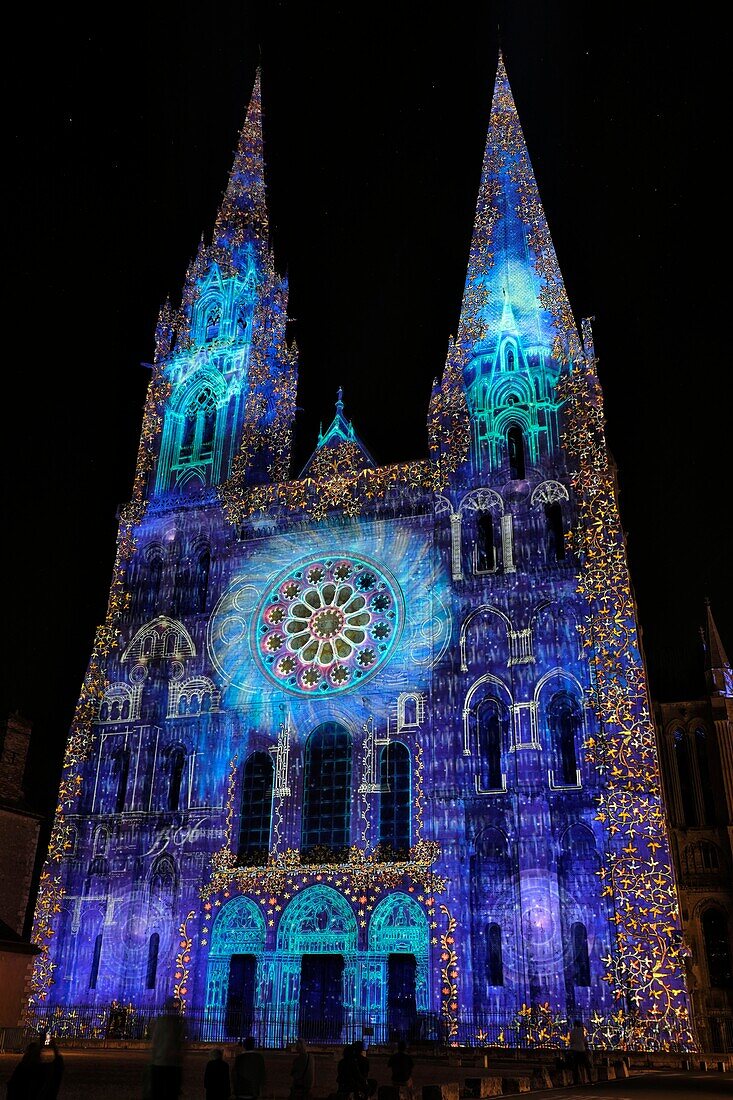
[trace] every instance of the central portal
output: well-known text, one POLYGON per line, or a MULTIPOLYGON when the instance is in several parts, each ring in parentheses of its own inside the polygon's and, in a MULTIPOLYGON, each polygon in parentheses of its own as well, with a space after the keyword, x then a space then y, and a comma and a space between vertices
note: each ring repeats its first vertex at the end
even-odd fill
POLYGON ((299 1006, 299 1035, 309 1042, 340 1042, 343 1020, 343 982, 344 960, 343 955, 329 954, 307 954, 302 956, 299 1006))

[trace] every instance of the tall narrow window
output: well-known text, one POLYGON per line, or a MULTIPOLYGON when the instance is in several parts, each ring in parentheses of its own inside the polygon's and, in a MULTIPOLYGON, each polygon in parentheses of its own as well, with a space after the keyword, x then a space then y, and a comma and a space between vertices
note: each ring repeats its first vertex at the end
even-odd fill
POLYGON ((185 750, 177 745, 170 754, 168 768, 168 778, 167 811, 176 812, 180 807, 181 791, 185 762, 185 750))
POLYGON ((555 766, 555 778, 565 785, 573 786, 577 784, 577 744, 580 736, 581 722, 580 713, 576 702, 569 694, 562 692, 552 697, 548 709, 548 721, 550 741, 553 747, 555 766))
POLYGON ((698 825, 698 819, 690 756, 687 736, 681 729, 674 733, 674 752, 679 784, 682 825, 698 825))
POLYGON ((486 972, 486 978, 489 986, 503 986, 503 961, 501 927, 495 923, 491 923, 485 928, 486 972))
POLYGON ((114 767, 117 780, 115 796, 115 813, 121 813, 125 810, 129 768, 129 755, 128 750, 124 749, 117 752, 114 759, 114 767))
POLYGON ((705 727, 698 727, 695 731, 695 741, 702 798, 702 806, 705 824, 712 825, 717 823, 717 818, 709 755, 709 743, 705 727))
POLYGON ((572 973, 572 981, 575 986, 590 987, 590 967, 586 927, 581 923, 574 923, 571 927, 571 939, 572 959, 571 963, 572 973))
POLYGON ((562 512, 561 505, 557 502, 544 504, 546 523, 546 537, 548 553, 548 558, 560 561, 565 559, 565 545, 562 512))
POLYGON ((380 759, 380 798, 379 839, 382 850, 383 857, 398 855, 407 859, 410 845, 411 775, 409 751, 405 745, 399 742, 393 742, 382 748, 380 759))
POLYGON ((200 449, 200 457, 203 459, 209 458, 212 453, 216 422, 216 408, 210 405, 205 410, 203 416, 202 435, 200 449))
POLYGON ((507 371, 514 371, 515 367, 515 356, 513 348, 508 348, 506 352, 506 367, 507 371))
POLYGON ((157 605, 161 585, 163 564, 162 555, 156 554, 150 558, 148 562, 147 592, 147 597, 145 600, 145 605, 148 610, 153 610, 157 605))
POLYGON ((346 859, 350 836, 351 782, 351 738, 347 730, 336 722, 328 722, 317 728, 308 739, 305 755, 302 833, 301 853, 313 861, 326 857, 346 859))
POLYGON ((211 306, 207 312, 205 324, 205 335, 206 341, 214 340, 218 337, 221 319, 221 308, 218 303, 211 306))
POLYGON ((403 700, 403 726, 408 727, 412 727, 417 725, 417 700, 413 697, 409 697, 403 700))
POLYGON ((150 990, 155 989, 156 983, 158 959, 160 937, 157 932, 151 935, 149 940, 146 975, 146 989, 150 990))
POLYGON ((205 612, 208 590, 208 585, 210 566, 210 553, 208 548, 199 554, 196 564, 195 601, 194 611, 200 613, 205 612))
POLYGON ((503 789, 502 760, 502 752, 503 744, 508 727, 508 711, 497 699, 489 698, 483 700, 479 705, 477 720, 478 730, 479 773, 482 791, 499 790, 503 789))
POLYGON ((89 979, 89 989, 97 989, 97 984, 101 957, 102 937, 101 932, 95 940, 89 979))
POLYGON ((478 513, 477 522, 476 561, 475 567, 477 572, 482 573, 493 571, 496 566, 496 555, 494 539, 494 529, 492 513, 483 511, 478 513))
POLYGON ((525 458, 524 439, 522 430, 519 425, 512 425, 507 432, 507 443, 510 471, 510 478, 513 480, 523 480, 525 477, 525 458))
POLYGON ((239 860, 248 864, 264 864, 267 860, 269 849, 272 805, 273 767, 269 753, 257 752, 250 755, 245 762, 243 770, 239 842, 238 853, 239 860))
POLYGON ((181 441, 181 456, 190 456, 194 447, 196 428, 196 413, 195 408, 190 408, 186 414, 183 426, 183 431, 181 441))
POLYGON ((712 988, 733 988, 733 973, 731 965, 731 956, 728 923, 725 913, 721 910, 714 908, 708 908, 702 918, 702 924, 706 958, 708 969, 709 983, 712 988))

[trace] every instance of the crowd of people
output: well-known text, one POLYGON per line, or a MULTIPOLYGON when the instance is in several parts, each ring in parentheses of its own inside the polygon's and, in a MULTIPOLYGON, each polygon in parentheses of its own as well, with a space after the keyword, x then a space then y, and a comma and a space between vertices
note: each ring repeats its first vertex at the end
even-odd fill
MULTIPOLYGON (((186 1036, 180 1004, 171 998, 151 1028, 150 1057, 142 1085, 142 1100, 178 1100, 181 1094, 186 1036)), ((262 1100, 267 1090, 267 1068, 263 1053, 256 1049, 254 1039, 248 1036, 240 1045, 230 1066, 222 1049, 215 1049, 205 1067, 203 1089, 206 1100, 262 1100)), ((31 1042, 7 1082, 6 1100, 57 1100, 64 1070, 64 1061, 53 1038, 49 1037, 45 1043, 39 1040, 31 1042)), ((377 1093, 378 1081, 371 1076, 369 1059, 363 1041, 355 1041, 345 1047, 336 1069, 336 1100, 369 1100, 377 1093)), ((298 1039, 291 1067, 289 1100, 311 1100, 316 1079, 316 1060, 303 1039, 298 1039)), ((569 1036, 566 1064, 571 1064, 575 1083, 590 1080, 590 1058, 585 1028, 580 1020, 575 1020, 569 1036)), ((412 1100, 414 1059, 401 1039, 387 1063, 391 1076, 391 1084, 412 1100)))

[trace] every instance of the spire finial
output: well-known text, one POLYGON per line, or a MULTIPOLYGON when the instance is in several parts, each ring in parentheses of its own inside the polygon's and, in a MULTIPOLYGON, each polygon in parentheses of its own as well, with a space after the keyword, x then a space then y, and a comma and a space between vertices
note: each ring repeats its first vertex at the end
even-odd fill
POLYGON ((343 388, 339 385, 337 393, 337 400, 335 404, 336 409, 338 414, 343 413, 343 409, 344 405, 343 400, 343 388))

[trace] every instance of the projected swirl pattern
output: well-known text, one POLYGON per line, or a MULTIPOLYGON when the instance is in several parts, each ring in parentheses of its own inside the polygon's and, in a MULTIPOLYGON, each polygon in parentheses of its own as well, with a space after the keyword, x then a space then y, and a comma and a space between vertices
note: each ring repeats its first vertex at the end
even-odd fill
POLYGON ((260 605, 255 621, 254 651, 265 673, 279 685, 302 694, 332 694, 346 690, 371 677, 390 657, 401 632, 404 618, 397 583, 373 563, 354 557, 323 558, 318 556, 281 574, 260 605))

